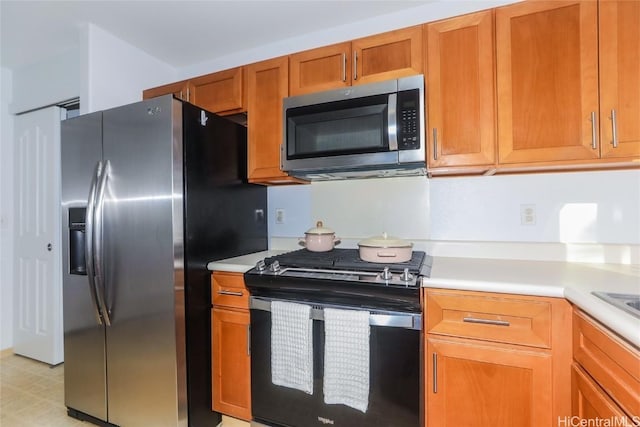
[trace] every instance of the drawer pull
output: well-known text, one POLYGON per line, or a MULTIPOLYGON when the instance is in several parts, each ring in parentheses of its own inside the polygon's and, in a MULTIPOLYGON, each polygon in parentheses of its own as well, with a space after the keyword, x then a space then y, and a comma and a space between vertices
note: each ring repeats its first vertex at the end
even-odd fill
POLYGON ((240 291, 240 292, 224 290, 220 290, 219 289, 218 294, 222 295, 237 296, 243 296, 243 292, 240 291))
POLYGON ((488 325, 503 326, 510 326, 510 322, 501 320, 495 320, 478 318, 470 317, 464 317, 462 322, 471 323, 484 324, 488 325))
POLYGON ((433 367, 433 382, 432 387, 434 395, 438 392, 437 375, 437 364, 438 362, 437 353, 433 353, 432 355, 433 367))

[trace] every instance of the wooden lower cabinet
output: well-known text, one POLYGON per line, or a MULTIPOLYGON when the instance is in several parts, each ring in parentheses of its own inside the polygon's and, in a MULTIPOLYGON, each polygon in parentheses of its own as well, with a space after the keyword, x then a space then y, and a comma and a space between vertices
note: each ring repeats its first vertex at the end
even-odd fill
POLYGON ((251 420, 251 396, 250 373, 249 337, 250 317, 248 310, 236 310, 214 307, 212 311, 212 381, 213 389, 212 404, 213 410, 244 420, 251 420))
POLYGON ((245 286, 242 273, 214 271, 211 280, 211 288, 213 309, 211 318, 212 348, 212 409, 223 414, 248 421, 251 420, 251 395, 250 320, 248 296, 248 292, 245 286))
POLYGON ((640 349, 627 342, 581 311, 576 309, 573 316, 573 355, 574 361, 572 382, 573 386, 572 408, 574 416, 589 419, 601 418, 613 414, 628 414, 628 420, 634 420, 636 426, 640 425, 640 349))
MULTIPOLYGON (((574 425, 584 425, 576 423, 583 420, 594 423, 598 420, 616 420, 617 424, 612 424, 622 427, 629 427, 633 426, 632 419, 625 414, 622 410, 607 394, 578 364, 574 364, 572 368, 572 402, 573 412, 572 416, 575 421, 574 425)), ((564 425, 571 425, 568 422, 564 425)))
POLYGON ((571 306, 565 299, 494 293, 429 288, 423 290, 423 300, 425 305, 424 330, 426 334, 424 352, 424 373, 425 421, 427 427, 456 426, 493 427, 536 427, 557 426, 557 417, 571 417, 571 306))
POLYGON ((552 425, 552 395, 551 391, 552 357, 549 352, 503 345, 498 345, 463 339, 450 339, 428 338, 426 348, 426 376, 425 393, 427 397, 427 407, 426 412, 427 426, 504 426, 535 427, 552 425))

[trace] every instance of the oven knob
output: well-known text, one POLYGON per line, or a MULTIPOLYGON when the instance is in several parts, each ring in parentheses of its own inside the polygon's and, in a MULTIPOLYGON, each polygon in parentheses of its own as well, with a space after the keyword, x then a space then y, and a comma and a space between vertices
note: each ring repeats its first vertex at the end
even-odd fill
POLYGON ((264 260, 259 260, 256 264, 255 268, 256 268, 257 271, 261 273, 265 271, 266 267, 264 260))
POLYGON ((392 278, 392 274, 389 269, 389 267, 384 267, 383 271, 380 273, 380 277, 384 280, 391 280, 392 278))
POLYGON ((270 266, 269 268, 271 272, 276 273, 280 271, 280 265, 278 261, 274 261, 270 266))
POLYGON ((405 268, 403 272, 400 277, 401 280, 407 282, 413 280, 414 276, 410 273, 408 268, 405 268))

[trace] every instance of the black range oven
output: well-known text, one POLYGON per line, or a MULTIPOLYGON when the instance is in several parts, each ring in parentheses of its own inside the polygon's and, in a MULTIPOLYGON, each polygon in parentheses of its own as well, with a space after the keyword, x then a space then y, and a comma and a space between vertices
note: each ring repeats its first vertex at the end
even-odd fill
POLYGON ((322 426, 415 427, 423 425, 422 395, 421 330, 422 324, 419 277, 429 275, 432 258, 423 252, 414 251, 412 259, 405 263, 387 265, 360 261, 357 249, 340 249, 319 253, 303 249, 263 260, 245 274, 245 283, 250 292, 251 336, 251 380, 253 425, 300 427, 322 426), (342 403, 325 403, 325 343, 327 339, 325 327, 325 312, 330 308, 365 313, 368 318, 368 390, 364 396, 366 407, 364 411, 342 403), (312 326, 308 339, 312 348, 312 388, 306 391, 275 384, 272 369, 272 309, 279 302, 290 302, 307 307, 312 326))

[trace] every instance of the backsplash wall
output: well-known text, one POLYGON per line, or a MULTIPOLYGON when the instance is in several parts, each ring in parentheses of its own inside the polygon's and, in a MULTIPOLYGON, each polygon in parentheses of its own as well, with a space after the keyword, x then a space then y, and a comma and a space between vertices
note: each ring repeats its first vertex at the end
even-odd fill
POLYGON ((386 231, 395 236, 414 240, 472 242, 509 242, 582 244, 640 245, 640 171, 636 170, 617 171, 577 172, 440 178, 430 179, 418 177, 322 182, 299 186, 269 187, 269 239, 300 237, 320 219, 340 237, 356 240, 386 231), (275 209, 284 209, 284 223, 275 224, 275 209))

